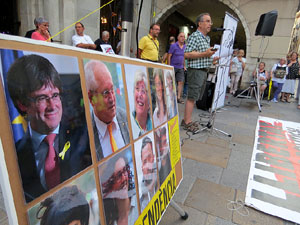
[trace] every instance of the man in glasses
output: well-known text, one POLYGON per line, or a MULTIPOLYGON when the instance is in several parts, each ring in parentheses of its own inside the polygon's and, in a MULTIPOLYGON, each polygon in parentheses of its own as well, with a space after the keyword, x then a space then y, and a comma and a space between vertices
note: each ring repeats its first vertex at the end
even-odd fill
POLYGON ((54 67, 46 58, 36 55, 27 55, 16 60, 7 73, 7 81, 9 93, 19 113, 25 117, 28 123, 27 131, 23 138, 16 143, 16 147, 19 165, 26 201, 29 202, 60 183, 74 175, 91 163, 88 137, 86 123, 81 126, 74 126, 70 127, 69 121, 63 121, 62 117, 63 113, 62 101, 61 100, 62 86, 60 78, 58 73, 54 67), (88 154, 89 159, 85 158, 85 154, 88 154))
POLYGON ((114 152, 128 144, 130 142, 127 117, 126 112, 121 108, 117 107, 113 81, 110 72, 105 64, 100 61, 92 60, 85 65, 85 72, 88 94, 89 100, 93 108, 92 115, 94 135, 97 155, 98 160, 108 156, 114 152))
POLYGON ((153 24, 150 26, 149 33, 149 34, 141 38, 139 42, 138 51, 138 58, 139 58, 150 61, 157 62, 159 61, 159 43, 157 39, 160 32, 160 25, 158 24, 153 24))
POLYGON ((144 137, 142 141, 141 154, 142 168, 143 178, 141 186, 141 190, 142 194, 141 193, 140 199, 141 211, 143 211, 148 204, 150 202, 157 190, 157 173, 155 159, 155 154, 153 151, 153 144, 151 139, 148 136, 144 137))
POLYGON ((197 30, 193 34, 189 36, 187 45, 185 49, 184 57, 187 59, 188 63, 187 77, 188 83, 188 95, 185 107, 184 119, 182 121, 181 126, 183 126, 183 129, 190 131, 194 134, 200 132, 198 125, 192 121, 192 114, 194 106, 194 102, 202 98, 205 88, 207 77, 208 70, 214 61, 215 63, 218 59, 218 57, 212 58, 211 56, 216 52, 210 45, 210 39, 207 34, 210 32, 212 24, 213 24, 210 15, 207 13, 202 13, 196 18, 197 30))

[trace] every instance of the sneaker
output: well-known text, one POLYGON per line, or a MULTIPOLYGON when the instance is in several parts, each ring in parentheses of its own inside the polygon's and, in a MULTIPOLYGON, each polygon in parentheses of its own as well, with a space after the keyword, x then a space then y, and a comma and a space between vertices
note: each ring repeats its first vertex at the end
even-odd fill
POLYGON ((272 99, 271 102, 273 102, 277 103, 278 102, 276 98, 272 99))
POLYGON ((183 129, 189 131, 187 132, 192 132, 194 134, 198 134, 196 133, 200 132, 200 130, 198 126, 195 122, 191 122, 187 124, 186 124, 184 120, 182 120, 181 125, 183 128, 183 129))

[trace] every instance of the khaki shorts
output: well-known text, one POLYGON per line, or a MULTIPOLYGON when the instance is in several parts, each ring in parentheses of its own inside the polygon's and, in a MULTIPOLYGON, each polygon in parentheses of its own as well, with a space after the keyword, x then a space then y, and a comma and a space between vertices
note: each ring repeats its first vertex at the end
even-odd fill
POLYGON ((196 101, 202 98, 205 89, 207 77, 207 71, 204 70, 206 69, 198 69, 188 68, 187 73, 188 91, 188 95, 187 97, 188 99, 196 101))

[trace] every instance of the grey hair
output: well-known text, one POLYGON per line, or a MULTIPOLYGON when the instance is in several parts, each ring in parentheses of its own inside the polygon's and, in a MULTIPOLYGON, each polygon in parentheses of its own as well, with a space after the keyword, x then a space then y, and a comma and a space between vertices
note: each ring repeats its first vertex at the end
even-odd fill
POLYGON ((47 21, 46 19, 42 17, 37 17, 39 18, 35 18, 34 23, 37 25, 44 23, 48 23, 48 19, 47 21))
POLYGON ((143 81, 145 85, 147 91, 148 91, 147 80, 147 78, 144 72, 140 70, 138 70, 135 72, 134 83, 134 90, 132 91, 135 91, 135 86, 136 88, 137 83, 143 81))
POLYGON ((210 16, 210 14, 208 13, 200 13, 202 14, 198 15, 195 22, 197 27, 198 27, 198 23, 203 21, 203 17, 206 15, 210 16))
POLYGON ((103 62, 96 60, 90 60, 89 62, 85 64, 84 70, 85 72, 86 84, 88 91, 95 91, 98 87, 97 83, 95 79, 94 70, 96 66, 98 66, 103 67, 110 75, 110 72, 107 67, 103 62))
POLYGON ((109 32, 105 30, 105 31, 102 32, 102 38, 105 36, 111 34, 109 32))

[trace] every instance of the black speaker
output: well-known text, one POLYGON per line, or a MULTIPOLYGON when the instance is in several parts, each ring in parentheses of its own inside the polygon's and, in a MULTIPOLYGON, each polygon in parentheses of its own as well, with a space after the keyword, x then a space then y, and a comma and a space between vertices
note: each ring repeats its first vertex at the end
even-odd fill
POLYGON ((258 35, 263 36, 272 36, 275 26, 278 14, 278 11, 276 10, 274 10, 267 13, 261 15, 257 26, 256 28, 255 35, 258 36, 258 35))

